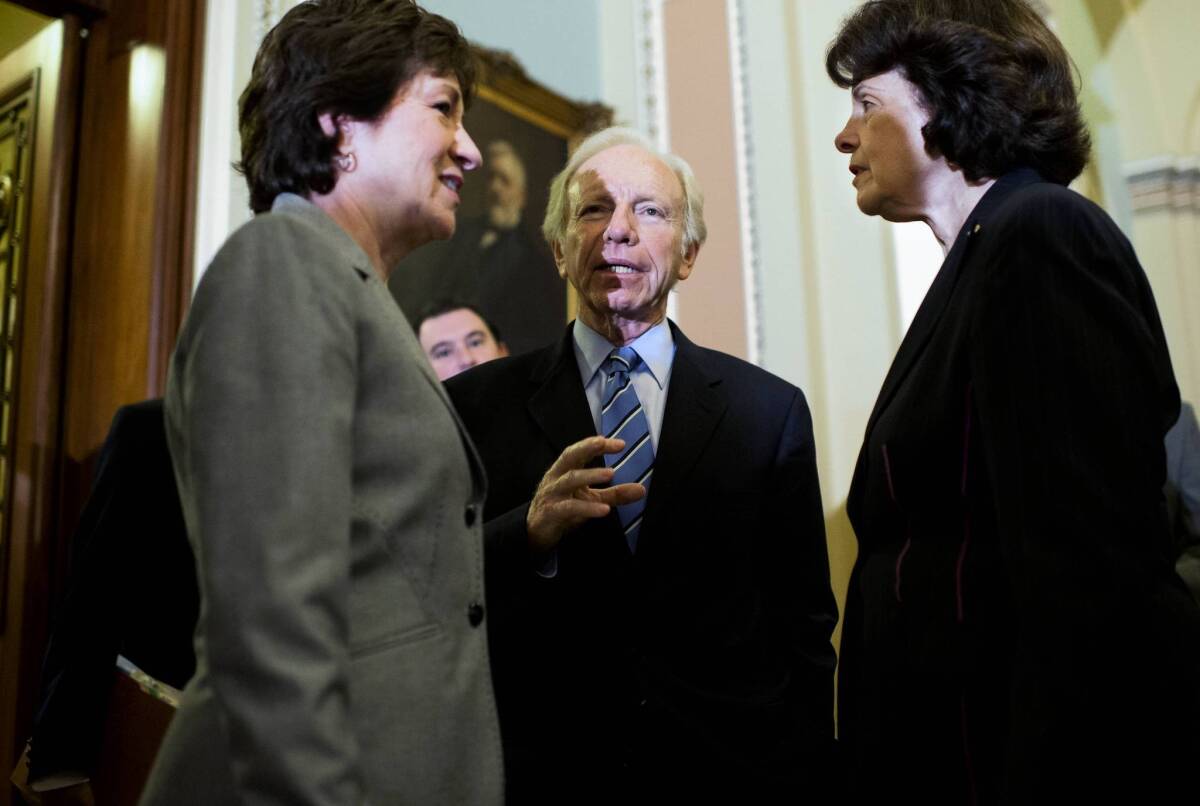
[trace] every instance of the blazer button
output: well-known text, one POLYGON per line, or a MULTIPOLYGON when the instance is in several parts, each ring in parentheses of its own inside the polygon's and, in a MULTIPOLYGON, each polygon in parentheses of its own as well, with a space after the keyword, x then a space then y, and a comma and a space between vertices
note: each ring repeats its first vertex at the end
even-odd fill
POLYGON ((477 602, 472 602, 468 608, 468 618, 469 622, 472 627, 477 627, 483 622, 485 613, 483 605, 477 602))
POLYGON ((474 525, 476 518, 476 507, 472 504, 468 504, 465 509, 464 516, 465 523, 468 528, 474 525))

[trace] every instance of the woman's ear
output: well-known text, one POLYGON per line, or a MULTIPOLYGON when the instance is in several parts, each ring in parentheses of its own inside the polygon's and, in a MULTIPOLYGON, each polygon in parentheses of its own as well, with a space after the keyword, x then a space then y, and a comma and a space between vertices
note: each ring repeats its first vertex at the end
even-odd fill
POLYGON ((318 115, 318 122, 322 131, 327 137, 331 137, 335 135, 337 131, 337 126, 332 113, 325 112, 318 115))
POLYGON ((335 115, 329 111, 318 114, 318 122, 324 134, 329 137, 337 136, 339 150, 344 150, 349 147, 353 129, 350 119, 344 115, 335 115))

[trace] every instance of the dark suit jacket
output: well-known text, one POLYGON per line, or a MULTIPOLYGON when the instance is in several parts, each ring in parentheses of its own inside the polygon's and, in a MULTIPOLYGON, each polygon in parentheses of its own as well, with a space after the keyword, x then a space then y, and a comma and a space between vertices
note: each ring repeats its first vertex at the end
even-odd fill
POLYGON ((860 544, 846 605, 839 684, 840 738, 859 765, 852 779, 866 789, 864 801, 946 803, 1149 802, 1200 754, 1200 613, 1172 569, 1174 559, 1163 513, 1164 434, 1178 412, 1179 398, 1154 300, 1132 248, 1103 210, 1025 169, 1000 178, 973 210, 912 323, 871 414, 847 507, 860 544))
POLYGON ((95 482, 72 541, 72 568, 66 596, 59 612, 43 668, 42 690, 32 738, 31 781, 59 771, 91 773, 97 755, 118 653, 123 654, 144 671, 178 689, 184 686, 196 667, 192 637, 200 605, 191 548, 188 542, 165 436, 162 401, 156 399, 120 408, 116 414, 98 461, 95 482))
POLYGON ((837 615, 831 591, 809 413, 801 390, 743 361, 694 345, 672 324, 676 348, 655 470, 636 555, 631 555, 613 514, 565 536, 558 550, 557 576, 539 577, 525 552, 527 503, 544 472, 566 446, 595 432, 579 374, 570 329, 559 343, 524 356, 490 362, 448 381, 448 389, 486 464, 490 485, 485 514, 493 670, 505 746, 509 802, 584 800, 627 802, 632 798, 729 788, 743 793, 806 784, 805 771, 823 762, 831 741, 832 672, 835 661, 829 638, 837 615))
POLYGON ((1167 505, 1168 521, 1175 539, 1176 571, 1185 582, 1195 599, 1200 603, 1200 427, 1193 407, 1185 401, 1182 405, 1179 418, 1166 435, 1167 479, 1164 489, 1167 505))

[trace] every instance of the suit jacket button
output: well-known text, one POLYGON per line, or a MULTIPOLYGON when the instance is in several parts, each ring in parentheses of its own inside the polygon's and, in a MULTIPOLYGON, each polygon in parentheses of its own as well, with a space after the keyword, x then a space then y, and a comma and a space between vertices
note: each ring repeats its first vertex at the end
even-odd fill
POLYGON ((464 512, 464 517, 465 523, 468 528, 474 525, 476 518, 476 507, 472 504, 468 504, 464 512))
POLYGON ((485 613, 483 605, 477 602, 472 602, 468 608, 468 618, 469 622, 472 627, 477 627, 483 622, 485 613))

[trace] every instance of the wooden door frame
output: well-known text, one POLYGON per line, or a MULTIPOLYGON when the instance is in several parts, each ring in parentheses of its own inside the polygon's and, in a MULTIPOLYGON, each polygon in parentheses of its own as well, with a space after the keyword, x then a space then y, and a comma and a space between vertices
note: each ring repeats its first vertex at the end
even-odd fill
MULTIPOLYGON (((51 604, 58 582, 52 570, 57 562, 58 489, 63 368, 63 325, 73 211, 74 154, 77 146, 79 82, 82 47, 80 18, 70 13, 63 17, 63 36, 53 119, 44 119, 47 110, 39 109, 35 142, 48 125, 51 144, 47 164, 35 164, 28 252, 22 268, 24 283, 19 325, 22 335, 14 429, 13 473, 24 475, 26 482, 13 484, 8 545, 8 583, 2 663, 6 674, 0 691, 0 773, 6 774, 19 755, 32 715, 51 604)), ((9 803, 8 787, 3 788, 0 803, 9 803)))
MULTIPOLYGON (((10 573, 9 603, 17 602, 0 657, 5 679, 0 686, 0 780, 6 779, 30 729, 53 609, 65 586, 69 545, 90 481, 90 466, 66 457, 66 430, 79 422, 87 445, 98 450, 113 412, 96 412, 88 393, 115 382, 103 377, 72 383, 89 372, 87 365, 71 354, 68 335, 77 216, 87 206, 103 205, 102 199, 79 185, 79 167, 87 160, 104 160, 98 146, 79 141, 85 118, 84 95, 89 84, 101 85, 93 73, 99 60, 88 59, 88 29, 105 25, 106 40, 121 47, 143 41, 162 47, 166 63, 154 197, 153 244, 149 264, 129 269, 150 273, 151 289, 145 314, 148 324, 146 341, 136 338, 130 349, 146 352, 146 377, 122 388, 129 401, 162 395, 169 357, 190 296, 194 245, 195 198, 206 0, 58 0, 8 0, 64 22, 63 53, 54 119, 39 123, 54 128, 48 178, 44 260, 38 260, 44 286, 24 349, 23 363, 38 360, 22 378, 14 444, 29 446, 24 498, 12 502, 24 512, 20 525, 14 521, 10 541, 23 543, 10 573)), ((0 783, 0 806, 10 803, 11 788, 0 783)))

